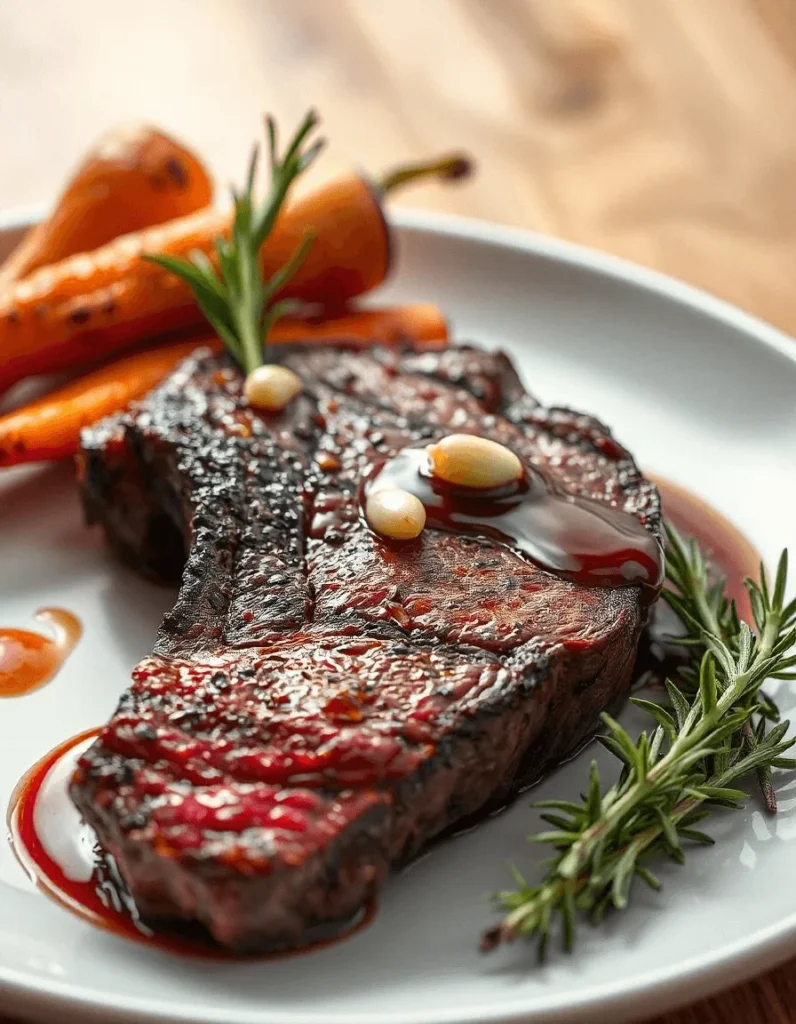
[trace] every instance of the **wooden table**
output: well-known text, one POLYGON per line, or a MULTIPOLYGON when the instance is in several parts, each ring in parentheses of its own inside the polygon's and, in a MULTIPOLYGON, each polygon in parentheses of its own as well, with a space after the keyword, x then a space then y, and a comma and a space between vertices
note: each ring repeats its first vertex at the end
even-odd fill
MULTIPOLYGON (((285 124, 294 124, 309 104, 321 109, 331 143, 324 173, 351 159, 371 169, 463 144, 481 160, 477 181, 461 190, 418 189, 405 201, 554 233, 620 254, 697 284, 794 333, 796 322, 796 0, 170 0, 70 0, 0 0, 0 208, 52 199, 65 170, 101 130, 121 120, 146 119, 166 125, 208 156, 221 181, 239 180, 263 110, 272 109, 285 124)), ((710 1024, 732 1019, 740 1024, 780 1024, 796 1020, 796 966, 790 965, 718 998, 659 1020, 657 1024, 710 1024)))

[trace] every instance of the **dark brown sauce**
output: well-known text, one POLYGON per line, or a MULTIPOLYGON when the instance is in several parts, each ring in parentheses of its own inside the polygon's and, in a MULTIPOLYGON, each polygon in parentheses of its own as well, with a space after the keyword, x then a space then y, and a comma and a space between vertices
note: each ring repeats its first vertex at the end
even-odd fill
POLYGON ((28 630, 9 628, 0 629, 0 698, 17 697, 27 694, 49 682, 57 673, 82 636, 82 627, 78 618, 68 611, 55 608, 45 608, 36 612, 34 619, 52 626, 54 636, 47 636, 28 630))
MULTIPOLYGON (((703 500, 682 487, 658 476, 648 473, 647 477, 655 483, 661 494, 664 517, 670 521, 682 535, 696 540, 710 566, 715 579, 725 578, 727 595, 735 601, 740 618, 752 622, 750 599, 742 581, 749 577, 758 579, 761 560, 759 554, 747 538, 727 519, 703 500)), ((640 642, 634 675, 635 685, 639 687, 661 685, 667 676, 672 676, 688 659, 688 651, 668 639, 684 634, 683 623, 665 601, 660 600, 650 610, 649 620, 640 642)))
POLYGON ((752 621, 751 604, 743 581, 749 577, 758 579, 762 558, 750 541, 725 517, 702 499, 681 486, 649 472, 646 476, 655 483, 661 494, 664 517, 674 524, 679 532, 696 540, 709 563, 713 566, 716 576, 726 578, 728 596, 736 601, 739 616, 746 621, 752 621))
POLYGON ((452 485, 431 476, 426 448, 408 448, 381 465, 364 484, 362 500, 381 489, 398 488, 415 495, 425 507, 428 526, 442 530, 488 537, 511 547, 542 568, 562 578, 587 586, 641 586, 647 604, 653 603, 659 592, 663 576, 662 551, 656 539, 634 516, 597 501, 565 494, 528 466, 522 479, 498 490, 486 491, 452 485))
MULTIPOLYGON (((96 846, 93 873, 88 881, 77 881, 69 877, 47 851, 36 826, 35 813, 44 782, 51 769, 79 745, 97 735, 99 730, 93 728, 67 740, 46 755, 25 774, 12 794, 7 814, 8 833, 12 849, 23 868, 40 890, 61 906, 93 925, 127 938, 175 954, 220 959, 247 959, 216 944, 209 934, 196 925, 176 922, 170 927, 151 927, 142 919, 112 857, 96 846)), ((300 948, 255 955, 251 959, 276 959, 320 949, 353 935, 369 925, 375 914, 375 901, 352 919, 311 931, 307 943, 300 948)))

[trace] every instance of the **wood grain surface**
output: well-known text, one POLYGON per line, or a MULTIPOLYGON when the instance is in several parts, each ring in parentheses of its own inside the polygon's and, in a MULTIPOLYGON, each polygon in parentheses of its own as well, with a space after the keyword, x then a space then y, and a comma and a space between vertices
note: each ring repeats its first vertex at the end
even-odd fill
MULTIPOLYGON (((584 242, 671 273, 721 296, 789 331, 796 332, 796 0, 137 0, 134 5, 108 0, 0 0, 0 208, 52 200, 67 169, 101 130, 120 121, 147 119, 176 132, 206 156, 222 182, 239 179, 264 109, 293 124, 310 104, 320 108, 331 143, 323 175, 350 161, 374 169, 451 146, 467 146, 481 162, 477 181, 458 190, 420 187, 403 201, 522 226, 584 242)), ((656 1024, 782 1024, 796 1020, 796 965, 791 964, 712 1000, 656 1020, 656 1024)))

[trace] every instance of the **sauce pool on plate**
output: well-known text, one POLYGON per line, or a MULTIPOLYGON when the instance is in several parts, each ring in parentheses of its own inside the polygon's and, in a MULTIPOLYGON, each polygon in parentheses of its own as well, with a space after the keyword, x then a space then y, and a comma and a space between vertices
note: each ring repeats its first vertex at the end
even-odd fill
MULTIPOLYGON (((100 849, 92 829, 84 823, 68 796, 68 783, 80 757, 101 731, 95 727, 67 740, 40 759, 21 779, 12 795, 7 814, 8 835, 13 851, 26 873, 42 892, 61 906, 93 925, 115 934, 174 954, 240 960, 241 956, 219 946, 198 927, 190 925, 153 929, 142 920, 112 857, 100 849)), ((372 902, 360 914, 336 927, 318 929, 303 948, 256 955, 257 960, 285 957, 328 946, 367 927, 376 912, 372 902)))
POLYGON ((714 568, 718 576, 726 578, 728 597, 735 599, 740 617, 751 622, 751 606, 743 581, 748 577, 757 579, 760 571, 761 557, 755 548, 739 529, 709 504, 679 485, 653 474, 646 474, 656 485, 661 493, 664 517, 674 524, 680 533, 697 541, 705 557, 714 568))
POLYGON ((82 627, 79 619, 70 612, 57 608, 45 608, 36 612, 34 619, 51 627, 53 635, 49 636, 34 631, 12 628, 0 628, 0 698, 19 697, 36 690, 54 678, 82 636, 82 627))
MULTIPOLYGON (((727 596, 735 601, 741 619, 752 622, 751 604, 743 582, 747 577, 758 579, 761 561, 759 553, 739 529, 709 504, 679 485, 653 474, 646 473, 660 490, 664 517, 673 524, 682 536, 696 540, 716 578, 725 578, 727 596)), ((668 642, 669 637, 683 634, 683 626, 679 618, 664 600, 659 600, 651 609, 649 620, 640 640, 633 681, 636 687, 661 686, 667 676, 672 676, 688 657, 687 649, 668 642)))

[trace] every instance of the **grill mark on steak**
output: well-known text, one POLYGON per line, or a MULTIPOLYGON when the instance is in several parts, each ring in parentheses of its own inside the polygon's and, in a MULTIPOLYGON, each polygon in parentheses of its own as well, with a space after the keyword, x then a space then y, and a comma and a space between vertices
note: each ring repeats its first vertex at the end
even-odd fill
POLYGON ((240 377, 222 361, 202 357, 188 361, 132 413, 87 432, 83 442, 83 492, 88 519, 101 522, 117 550, 170 578, 175 559, 156 538, 158 523, 186 536, 187 557, 179 598, 108 726, 83 758, 71 788, 73 799, 117 861, 143 916, 197 918, 222 943, 241 950, 299 945, 313 926, 351 916, 379 886, 391 864, 404 862, 448 826, 501 798, 576 747, 628 687, 643 615, 637 587, 589 589, 558 579, 491 541, 430 531, 400 549, 373 536, 360 518, 356 493, 368 466, 414 443, 469 429, 507 444, 566 489, 627 509, 660 534, 658 494, 598 420, 543 407, 525 393, 507 357, 464 346, 438 353, 354 352, 308 347, 285 348, 280 357, 305 378, 305 394, 280 417, 263 420, 240 402, 240 377))

